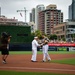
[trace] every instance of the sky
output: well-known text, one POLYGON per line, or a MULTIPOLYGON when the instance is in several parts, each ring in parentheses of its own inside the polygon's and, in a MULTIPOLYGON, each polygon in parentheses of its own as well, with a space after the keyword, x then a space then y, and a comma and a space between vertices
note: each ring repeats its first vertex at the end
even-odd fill
POLYGON ((14 18, 14 17, 20 21, 24 21, 23 22, 25 21, 25 17, 24 12, 20 12, 22 13, 22 17, 20 14, 21 13, 16 11, 19 10, 24 10, 24 6, 25 7, 27 11, 26 14, 26 21, 29 22, 29 13, 31 12, 32 8, 36 8, 37 5, 42 4, 46 7, 47 6, 51 4, 56 4, 57 5, 57 9, 58 9, 62 11, 64 15, 64 22, 67 18, 68 20, 68 6, 71 5, 72 1, 73 0, 0 0, 1 14, 2 15, 6 16, 8 18, 14 18))

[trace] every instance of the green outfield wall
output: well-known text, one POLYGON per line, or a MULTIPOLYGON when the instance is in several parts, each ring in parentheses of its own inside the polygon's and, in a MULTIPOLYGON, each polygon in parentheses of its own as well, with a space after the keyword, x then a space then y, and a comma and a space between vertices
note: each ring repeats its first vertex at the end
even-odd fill
POLYGON ((31 41, 33 40, 33 36, 31 36, 31 27, 29 26, 12 26, 6 25, 8 26, 2 25, 0 25, 0 34, 3 32, 7 32, 8 33, 12 36, 11 39, 10 43, 9 47, 10 45, 10 50, 15 51, 21 51, 19 50, 26 51, 24 50, 28 51, 31 50, 31 41))
POLYGON ((0 34, 3 32, 7 32, 8 33, 12 36, 10 44, 11 43, 28 43, 32 41, 33 37, 31 35, 31 31, 30 26, 2 26, 1 24, 0 29, 0 34))

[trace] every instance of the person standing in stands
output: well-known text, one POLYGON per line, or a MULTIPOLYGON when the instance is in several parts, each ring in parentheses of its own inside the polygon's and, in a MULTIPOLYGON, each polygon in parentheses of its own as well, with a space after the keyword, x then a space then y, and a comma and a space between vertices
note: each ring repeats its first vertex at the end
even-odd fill
POLYGON ((9 45, 11 36, 5 32, 4 31, 1 35, 1 40, 0 38, 1 45, 0 46, 2 57, 2 61, 5 65, 6 64, 6 60, 9 54, 9 45))

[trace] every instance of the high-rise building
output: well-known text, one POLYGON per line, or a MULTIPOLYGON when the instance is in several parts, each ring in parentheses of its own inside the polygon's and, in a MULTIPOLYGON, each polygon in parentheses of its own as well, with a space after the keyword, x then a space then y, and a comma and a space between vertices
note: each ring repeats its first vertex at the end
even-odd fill
POLYGON ((39 19, 38 22, 39 20, 38 26, 41 32, 44 33, 45 33, 45 11, 41 11, 40 13, 39 11, 39 19))
POLYGON ((0 17, 1 15, 1 6, 0 8, 0 17))
POLYGON ((30 14, 30 22, 34 22, 35 24, 35 8, 33 8, 30 14))
POLYGON ((32 13, 30 13, 30 22, 32 22, 32 13))
POLYGON ((38 15, 39 17, 39 12, 45 10, 45 7, 42 3, 41 5, 37 5, 35 11, 35 20, 36 30, 40 29, 39 28, 38 26, 39 22, 38 19, 39 21, 38 15))
POLYGON ((35 24, 35 8, 33 8, 32 11, 32 20, 35 24))
POLYGON ((68 15, 70 20, 72 20, 72 5, 70 5, 69 8, 69 15, 68 15))
POLYGON ((75 20, 75 0, 72 0, 72 19, 75 20))
POLYGON ((75 0, 72 0, 72 3, 69 7, 69 19, 71 20, 75 20, 75 0))
POLYGON ((61 10, 58 10, 56 5, 51 5, 47 6, 46 10, 39 12, 39 29, 43 32, 48 35, 53 34, 54 34, 54 26, 63 22, 63 12, 62 14, 61 10))

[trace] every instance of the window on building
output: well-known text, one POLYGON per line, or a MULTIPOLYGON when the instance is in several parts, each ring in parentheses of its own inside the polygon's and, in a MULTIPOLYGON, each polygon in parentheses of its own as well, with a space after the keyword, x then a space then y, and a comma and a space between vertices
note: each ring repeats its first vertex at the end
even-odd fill
POLYGON ((63 31, 65 31, 65 27, 63 25, 63 31))

